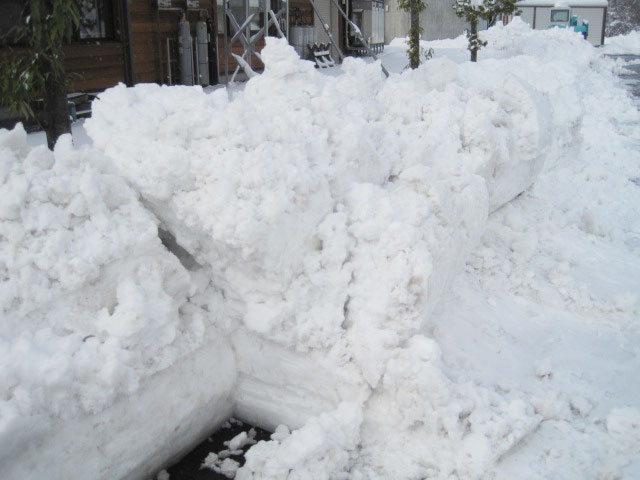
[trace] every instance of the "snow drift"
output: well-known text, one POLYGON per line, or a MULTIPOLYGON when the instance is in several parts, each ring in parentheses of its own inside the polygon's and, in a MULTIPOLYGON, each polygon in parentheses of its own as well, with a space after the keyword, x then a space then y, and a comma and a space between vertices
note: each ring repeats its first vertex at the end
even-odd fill
POLYGON ((481 234, 487 214, 525 189, 541 168, 544 151, 540 126, 550 122, 526 83, 502 71, 476 73, 449 62, 383 81, 378 65, 346 59, 340 78, 319 76, 310 63, 299 61, 286 43, 271 40, 265 54, 266 72, 230 98, 224 89, 207 96, 200 89, 146 85, 130 89, 120 86, 103 94, 87 127, 96 147, 104 151, 177 240, 199 263, 212 270, 212 286, 224 293, 226 310, 233 326, 241 325, 268 340, 299 351, 331 350, 337 358, 353 354, 368 383, 375 387, 384 367, 386 353, 418 331, 421 315, 428 312, 481 234), (117 121, 123 115, 129 123, 117 121))
MULTIPOLYGON (((582 113, 581 76, 598 58, 593 48, 566 32, 533 32, 519 21, 509 27, 488 31, 492 43, 507 59, 459 65, 443 58, 384 81, 379 65, 346 58, 339 77, 323 77, 281 40, 269 39, 263 55, 267 69, 240 91, 218 90, 207 95, 198 87, 120 86, 102 93, 86 126, 94 147, 77 150, 63 139, 54 152, 27 148, 22 130, 1 133, 3 204, 1 229, 2 308, 10 320, 2 328, 0 357, 16 366, 4 373, 0 415, 0 439, 9 447, 1 465, 37 433, 21 425, 45 426, 52 432, 65 420, 82 432, 107 418, 127 417, 127 407, 165 393, 169 410, 180 409, 151 440, 147 430, 156 420, 150 411, 128 429, 126 421, 109 432, 118 441, 186 448, 195 438, 170 429, 184 421, 204 429, 217 423, 233 409, 243 418, 271 428, 281 423, 299 430, 253 446, 237 478, 367 478, 481 478, 490 466, 536 427, 541 417, 529 403, 471 383, 456 384, 443 373, 438 345, 421 328, 482 234, 488 214, 528 188, 544 165, 553 165, 578 142, 582 113), (185 402, 165 388, 187 388, 199 401, 185 402), (175 239, 168 252, 157 237, 158 225, 175 239), (36 365, 19 362, 55 350, 36 365)), ((93 454, 74 459, 93 477, 132 477, 167 463, 169 450, 145 456, 142 449, 123 458, 115 451, 100 453, 98 468, 93 454), (121 470, 108 470, 117 460, 121 470)), ((71 427, 38 448, 50 456, 74 434, 71 427)), ((52 479, 67 476, 58 459, 47 472, 52 479)), ((26 458, 14 468, 26 479, 29 469, 26 458)))
MULTIPOLYGON (((156 219, 138 202, 136 195, 120 177, 110 172, 104 158, 93 149, 73 149, 69 135, 60 139, 53 154, 45 147, 29 148, 25 131, 20 126, 12 131, 0 130, 0 198, 0 284, 0 357, 3 367, 0 373, 0 460, 5 478, 70 478, 75 476, 114 478, 153 472, 148 453, 168 442, 192 442, 231 413, 230 393, 236 378, 234 360, 228 341, 218 335, 212 316, 187 302, 194 289, 187 271, 159 242, 156 219), (177 424, 188 423, 197 428, 178 432, 157 418, 169 413, 177 424), (157 398, 168 380, 181 381, 181 392, 157 398), (203 366, 214 362, 220 365, 220 374, 211 374, 203 366), (191 375, 202 369, 198 382, 183 379, 185 369, 191 375)), ((163 459, 177 452, 164 450, 163 459)))

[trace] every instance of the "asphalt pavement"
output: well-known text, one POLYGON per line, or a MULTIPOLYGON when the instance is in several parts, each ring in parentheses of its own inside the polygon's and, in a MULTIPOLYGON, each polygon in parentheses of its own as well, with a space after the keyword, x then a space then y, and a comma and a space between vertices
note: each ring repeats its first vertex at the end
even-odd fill
POLYGON ((620 58, 627 62, 624 73, 621 73, 620 76, 625 82, 634 96, 640 98, 640 55, 624 54, 626 55, 609 55, 613 58, 620 58))

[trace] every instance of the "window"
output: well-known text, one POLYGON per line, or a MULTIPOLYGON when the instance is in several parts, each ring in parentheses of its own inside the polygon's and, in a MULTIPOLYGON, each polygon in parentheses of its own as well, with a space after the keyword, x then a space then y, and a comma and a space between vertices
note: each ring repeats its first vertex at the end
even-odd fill
POLYGON ((568 22, 569 20, 569 10, 552 10, 551 13, 551 21, 552 23, 563 22, 568 22))
MULTIPOLYGON (((72 41, 115 39, 113 0, 77 0, 80 20, 78 27, 73 34, 72 41)), ((27 45, 28 38, 24 33, 25 22, 29 15, 29 10, 25 0, 0 0, 2 13, 0 17, 0 45, 27 45)))
POLYGON ((79 0, 78 3, 80 12, 80 24, 75 35, 75 40, 89 40, 110 39, 114 39, 114 32, 113 9, 112 0, 79 0))

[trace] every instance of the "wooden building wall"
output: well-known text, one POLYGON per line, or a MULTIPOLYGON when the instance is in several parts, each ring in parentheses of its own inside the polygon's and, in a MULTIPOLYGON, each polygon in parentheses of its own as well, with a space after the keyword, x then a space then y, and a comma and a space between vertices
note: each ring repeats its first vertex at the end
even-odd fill
MULTIPOLYGON (((130 0, 130 13, 133 61, 136 83, 149 82, 168 83, 167 56, 167 39, 169 39, 169 47, 174 73, 178 73, 176 66, 178 58, 178 27, 182 12, 178 10, 159 10, 147 0, 130 0)), ((187 19, 190 23, 192 32, 195 37, 195 24, 199 19, 214 18, 215 12, 215 0, 200 0, 198 9, 187 9, 187 19)), ((183 0, 173 0, 174 5, 184 5, 183 0)), ((175 76, 171 83, 177 83, 175 76)))
MULTIPOLYGON (((155 2, 148 0, 112 0, 114 8, 114 38, 96 41, 73 42, 64 46, 65 62, 71 85, 70 91, 98 91, 114 86, 120 82, 126 83, 130 76, 133 83, 152 82, 164 84, 179 84, 178 34, 179 24, 187 0, 172 0, 172 5, 177 8, 170 10, 158 9, 155 2), (132 74, 129 74, 127 60, 129 50, 127 40, 129 33, 132 62, 132 74), (126 10, 128 6, 129 25, 126 24, 126 10), (167 49, 171 58, 171 63, 167 62, 167 49)), ((199 0, 199 8, 187 9, 187 17, 194 37, 196 22, 202 19, 210 18, 216 27, 220 24, 216 15, 222 15, 222 8, 218 8, 216 0, 199 0)), ((301 18, 296 18, 299 23, 313 22, 307 0, 293 0, 293 10, 298 10, 301 18)), ((217 32, 217 36, 211 36, 212 41, 217 40, 218 67, 220 76, 224 74, 225 57, 223 32, 217 32)), ((4 48, 0 46, 0 60, 25 53, 27 49, 23 47, 4 48)), ((254 69, 261 69, 264 65, 254 56, 251 63, 254 69)), ((237 42, 233 45, 233 53, 241 55, 243 46, 237 42)), ((231 56, 228 69, 232 73, 236 66, 236 61, 231 56)), ((260 39, 257 44, 258 52, 264 47, 264 40, 260 39)))
MULTIPOLYGON (((63 49, 65 57, 65 63, 67 75, 70 82, 70 91, 88 91, 101 90, 115 85, 119 82, 125 82, 125 67, 123 47, 122 42, 114 41, 106 41, 99 44, 91 43, 82 43, 65 45, 63 49)), ((5 48, 0 48, 0 61, 5 61, 28 53, 28 49, 21 47, 12 47, 11 49, 5 48)))
POLYGON ((106 41, 98 43, 72 44, 64 47, 65 63, 67 74, 71 82, 70 91, 90 91, 101 90, 115 85, 120 82, 125 82, 125 57, 123 47, 123 42, 115 41, 106 41))

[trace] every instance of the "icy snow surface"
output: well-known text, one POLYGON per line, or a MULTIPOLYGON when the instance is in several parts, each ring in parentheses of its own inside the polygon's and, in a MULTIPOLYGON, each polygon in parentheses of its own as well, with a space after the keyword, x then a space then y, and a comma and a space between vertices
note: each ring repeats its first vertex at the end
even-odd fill
MULTIPOLYGON (((250 448, 244 468, 211 460, 213 466, 241 479, 319 478, 635 478, 640 472, 640 388, 632 379, 639 368, 638 293, 640 289, 639 158, 638 110, 614 75, 618 66, 570 31, 531 31, 522 21, 482 33, 489 42, 478 64, 453 62, 467 57, 465 42, 457 38, 419 69, 383 78, 378 64, 346 59, 340 76, 322 76, 282 41, 267 39, 265 73, 250 80, 243 89, 221 89, 208 94, 196 87, 120 86, 101 94, 85 127, 93 145, 75 149, 65 137, 52 154, 42 147, 29 148, 24 131, 0 132, 2 212, 0 238, 3 322, 0 332, 3 389, 0 406, 0 465, 17 464, 14 478, 28 478, 33 452, 14 458, 42 427, 53 431, 66 420, 67 430, 39 448, 44 458, 30 472, 60 479, 68 476, 52 444, 89 431, 93 419, 112 420, 123 403, 145 406, 164 394, 175 410, 177 392, 188 392, 179 418, 140 415, 134 431, 119 423, 111 437, 140 446, 137 460, 112 452, 88 453, 59 455, 84 465, 89 478, 133 477, 166 466, 169 456, 195 440, 175 433, 185 425, 214 426, 235 405, 236 415, 280 432, 250 448), (157 225, 176 238, 166 242, 182 262, 159 243, 157 225), (155 440, 166 451, 155 451, 144 425, 159 427, 155 440)), ((401 44, 388 48, 384 61, 405 50, 401 44)))

